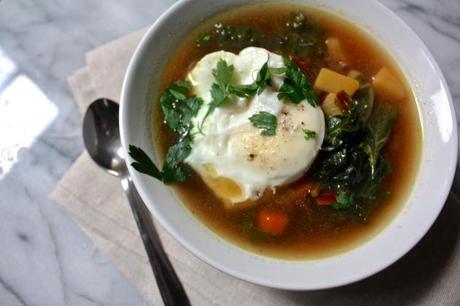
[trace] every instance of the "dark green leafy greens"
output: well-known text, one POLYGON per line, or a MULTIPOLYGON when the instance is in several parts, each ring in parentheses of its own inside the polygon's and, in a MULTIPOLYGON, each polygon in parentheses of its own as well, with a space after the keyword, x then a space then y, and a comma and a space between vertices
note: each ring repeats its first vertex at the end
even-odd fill
POLYGON ((272 136, 276 135, 277 120, 276 116, 270 113, 263 111, 260 112, 256 114, 255 114, 249 118, 249 119, 254 126, 262 130, 261 135, 266 136, 272 136))
POLYGON ((343 192, 339 192, 336 199, 336 203, 335 203, 331 206, 335 209, 340 210, 352 208, 355 203, 355 196, 353 193, 349 193, 345 192, 341 191, 343 192))
POLYGON ((211 45, 228 51, 237 52, 247 47, 254 46, 264 47, 271 50, 278 50, 286 56, 291 55, 296 55, 298 56, 323 54, 325 50, 324 30, 308 20, 303 13, 299 11, 295 11, 292 15, 282 21, 283 26, 281 32, 277 35, 269 34, 262 28, 258 28, 228 24, 219 22, 214 24, 212 30, 206 31, 199 34, 196 41, 198 47, 205 47, 211 45))
POLYGON ((307 99, 308 103, 315 107, 318 105, 317 101, 317 97, 313 90, 312 86, 304 74, 299 68, 298 66, 291 61, 285 57, 286 74, 285 79, 279 91, 278 98, 281 100, 286 98, 293 103, 297 104, 306 99, 307 99))
POLYGON ((164 92, 160 98, 160 105, 165 118, 165 122, 171 130, 178 134, 180 140, 168 149, 167 155, 161 171, 158 168, 154 163, 142 149, 132 145, 129 146, 129 154, 134 161, 130 164, 138 171, 151 176, 167 184, 184 181, 190 173, 190 169, 183 162, 190 153, 192 137, 190 133, 193 127, 192 119, 196 116, 203 102, 200 98, 194 96, 190 97, 189 92, 191 88, 191 84, 185 81, 176 81, 169 86, 164 92))
POLYGON ((369 158, 369 162, 371 166, 372 176, 376 176, 376 168, 378 161, 380 152, 389 138, 390 134, 393 124, 397 117, 397 113, 388 105, 382 104, 378 104, 375 110, 376 115, 372 116, 368 126, 369 131, 368 132, 369 135, 363 145, 363 151, 367 154, 369 158))
POLYGON ((322 149, 311 168, 310 173, 313 179, 319 181, 326 190, 337 192, 336 202, 332 207, 338 210, 348 210, 362 214, 365 203, 376 198, 383 180, 391 171, 391 166, 383 156, 381 152, 390 135, 393 124, 397 116, 396 111, 388 104, 381 103, 374 106, 373 86, 362 80, 360 88, 351 99, 350 111, 346 114, 331 117, 327 121, 326 134, 322 149))

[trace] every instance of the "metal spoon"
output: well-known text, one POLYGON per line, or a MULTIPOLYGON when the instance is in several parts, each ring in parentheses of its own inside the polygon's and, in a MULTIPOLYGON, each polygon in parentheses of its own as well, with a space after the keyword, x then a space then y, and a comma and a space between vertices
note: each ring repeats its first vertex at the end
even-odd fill
POLYGON ((121 184, 128 198, 131 209, 135 219, 160 292, 165 305, 170 306, 186 306, 190 304, 184 289, 171 264, 163 248, 157 232, 152 221, 150 213, 143 202, 136 189, 128 172, 122 150, 119 132, 119 107, 117 103, 107 99, 98 99, 90 105, 85 114, 83 124, 83 138, 86 149, 93 160, 101 167, 111 174, 121 178, 121 184))

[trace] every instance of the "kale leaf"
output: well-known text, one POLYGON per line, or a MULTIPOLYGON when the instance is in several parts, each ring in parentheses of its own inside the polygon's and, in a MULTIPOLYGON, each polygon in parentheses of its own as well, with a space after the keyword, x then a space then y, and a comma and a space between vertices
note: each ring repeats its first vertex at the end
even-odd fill
POLYGON ((378 104, 370 119, 368 127, 368 136, 363 144, 363 149, 369 157, 369 162, 371 166, 372 176, 375 176, 376 172, 376 168, 380 152, 389 138, 395 119, 396 120, 398 113, 388 104, 378 104))

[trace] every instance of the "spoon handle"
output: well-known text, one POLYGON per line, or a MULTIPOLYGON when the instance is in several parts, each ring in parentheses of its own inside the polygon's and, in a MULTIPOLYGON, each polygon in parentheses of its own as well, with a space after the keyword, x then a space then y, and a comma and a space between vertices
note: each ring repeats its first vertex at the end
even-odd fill
POLYGON ((121 179, 122 186, 128 198, 130 206, 144 245, 147 254, 160 292, 163 300, 166 306, 186 306, 190 305, 187 295, 180 281, 163 248, 159 237, 152 220, 151 215, 137 191, 129 175, 121 179))

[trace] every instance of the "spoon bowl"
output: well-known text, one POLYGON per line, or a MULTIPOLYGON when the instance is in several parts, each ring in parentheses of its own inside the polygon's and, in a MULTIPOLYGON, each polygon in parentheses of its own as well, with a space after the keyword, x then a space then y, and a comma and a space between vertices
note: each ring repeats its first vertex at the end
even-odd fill
POLYGON ((108 99, 101 98, 93 102, 86 111, 83 122, 83 138, 86 149, 93 160, 101 167, 111 174, 120 177, 127 174, 127 169, 124 159, 123 152, 120 140, 118 115, 119 113, 119 107, 117 103, 108 99))

